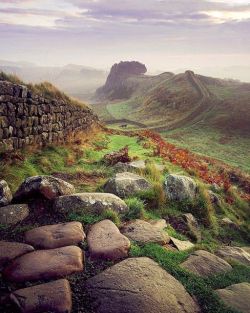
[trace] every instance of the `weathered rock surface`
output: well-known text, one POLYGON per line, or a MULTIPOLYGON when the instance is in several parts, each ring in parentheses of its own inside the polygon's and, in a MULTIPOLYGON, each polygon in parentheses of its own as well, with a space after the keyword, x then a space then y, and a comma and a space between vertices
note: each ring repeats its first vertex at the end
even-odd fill
POLYGON ((165 189, 167 197, 171 200, 180 201, 190 199, 190 200, 194 199, 197 193, 197 186, 195 182, 192 178, 186 176, 180 175, 170 174, 167 178, 165 182, 165 189))
POLYGON ((158 219, 156 220, 149 220, 148 222, 153 226, 161 230, 164 230, 167 226, 166 220, 164 219, 158 219))
POLYGON ((195 217, 190 213, 185 213, 187 214, 182 214, 181 216, 175 217, 170 217, 169 222, 174 229, 194 240, 199 242, 201 239, 201 234, 198 223, 195 217))
POLYGON ((196 313, 200 312, 199 307, 188 293, 187 293, 182 284, 160 267, 157 263, 150 259, 144 258, 130 258, 122 261, 94 277, 90 278, 87 282, 87 287, 90 295, 93 299, 93 303, 97 313, 102 313, 106 312, 111 313, 164 313, 168 312, 175 313, 196 313))
POLYGON ((14 205, 10 205, 6 206, 0 208, 0 224, 5 225, 9 225, 16 224, 21 221, 25 219, 29 214, 29 209, 27 205, 25 204, 18 204, 14 205))
POLYGON ((216 290, 217 293, 221 299, 227 306, 232 308, 240 312, 245 313, 249 313, 250 311, 250 284, 248 283, 238 283, 240 284, 235 284, 228 287, 224 289, 220 289, 216 290))
POLYGON ((68 246, 72 245, 76 245, 84 240, 86 236, 85 235, 82 224, 79 222, 69 222, 69 223, 50 225, 40 227, 30 230, 25 233, 25 242, 30 244, 37 248, 46 249, 51 249, 68 246))
POLYGON ((31 245, 15 242, 0 241, 0 268, 12 260, 27 253, 34 251, 34 249, 31 245))
POLYGON ((18 282, 31 281, 43 279, 60 278, 73 273, 83 271, 83 253, 81 249, 75 246, 66 247, 48 250, 41 250, 32 252, 24 255, 16 259, 8 266, 4 269, 3 274, 6 279, 14 282, 18 282))
POLYGON ((58 178, 51 176, 34 176, 28 178, 24 181, 16 192, 14 196, 14 201, 21 201, 25 200, 25 201, 38 196, 41 196, 49 200, 52 200, 60 196, 74 194, 75 190, 74 186, 58 178))
POLYGON ((121 234, 117 227, 112 221, 108 220, 104 220, 100 222, 93 225, 88 233, 87 240, 90 253, 91 257, 96 258, 115 260, 127 257, 130 246, 130 242, 128 238, 121 234))
POLYGON ((118 173, 113 177, 107 181, 104 187, 105 192, 111 193, 116 195, 122 198, 125 198, 134 194, 137 192, 150 189, 152 187, 150 183, 144 178, 136 174, 128 172, 124 172, 122 173, 118 173))
POLYGON ((241 247, 243 250, 250 254, 250 247, 249 246, 247 247, 241 247))
POLYGON ((226 226, 233 229, 239 229, 239 226, 230 219, 228 217, 224 217, 226 218, 221 219, 220 223, 222 226, 226 226))
POLYGON ((111 209, 119 213, 127 212, 128 208, 125 202, 115 195, 107 193, 78 193, 80 194, 75 194, 67 196, 62 196, 56 199, 54 203, 54 211, 61 213, 78 212, 101 213, 106 210, 111 209))
POLYGON ((148 243, 157 243, 163 245, 169 242, 170 238, 167 233, 160 229, 143 220, 135 220, 125 225, 121 230, 123 234, 131 240, 141 243, 145 244, 148 243))
POLYGON ((224 246, 220 248, 216 253, 218 256, 226 260, 239 262, 249 266, 250 264, 250 254, 243 249, 239 247, 224 246))
MULTIPOLYGON (((134 161, 126 163, 118 162, 114 167, 115 171, 118 172, 132 172, 140 170, 145 170, 146 168, 146 162, 143 160, 137 160, 135 161, 134 161)), ((162 171, 164 170, 165 166, 160 164, 154 164, 157 170, 162 171)))
POLYGON ((30 287, 14 291, 10 296, 10 300, 17 305, 21 313, 42 313, 46 312, 63 313, 70 313, 72 308, 71 289, 68 280, 64 279, 59 280, 55 281, 30 287))
POLYGON ((203 250, 198 250, 193 253, 189 256, 187 260, 182 263, 181 266, 191 272, 199 276, 206 277, 208 276, 226 272, 231 270, 232 268, 230 264, 229 264, 224 260, 215 255, 203 250))
POLYGON ((10 189, 6 181, 4 180, 0 180, 0 208, 1 206, 5 206, 7 205, 11 202, 12 198, 12 194, 10 189))
POLYGON ((103 159, 106 164, 110 166, 113 166, 118 163, 124 163, 132 161, 128 153, 128 146, 126 146, 117 151, 114 151, 105 155, 103 159))
POLYGON ((193 243, 189 241, 185 241, 177 239, 173 237, 170 237, 170 240, 173 245, 180 251, 183 251, 188 250, 194 247, 194 244, 193 243))

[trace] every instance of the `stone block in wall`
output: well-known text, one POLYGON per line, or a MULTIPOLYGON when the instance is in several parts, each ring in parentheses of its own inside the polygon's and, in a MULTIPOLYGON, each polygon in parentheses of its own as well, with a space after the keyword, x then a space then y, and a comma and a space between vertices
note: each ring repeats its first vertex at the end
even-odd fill
POLYGON ((7 113, 7 104, 5 103, 0 103, 0 115, 6 115, 7 113))
POLYGON ((7 117, 5 116, 0 116, 0 127, 4 128, 9 126, 9 122, 7 117))

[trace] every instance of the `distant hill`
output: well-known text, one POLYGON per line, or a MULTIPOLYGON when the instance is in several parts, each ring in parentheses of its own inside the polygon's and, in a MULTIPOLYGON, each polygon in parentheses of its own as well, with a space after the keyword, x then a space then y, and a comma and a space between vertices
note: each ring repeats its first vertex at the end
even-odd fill
POLYGON ((23 62, 12 62, 8 61, 0 60, 0 71, 10 74, 15 74, 23 80, 28 83, 40 83, 44 81, 48 81, 52 83, 65 92, 69 94, 82 100, 89 100, 94 93, 96 89, 104 83, 107 76, 107 74, 105 71, 96 69, 89 67, 78 65, 71 64, 61 67, 44 67, 35 65, 35 64, 23 62))
POLYGON ((101 101, 107 103, 107 108, 109 115, 107 119, 115 118, 120 119, 124 118, 143 123, 147 126, 153 128, 158 131, 168 130, 203 122, 201 123, 227 131, 250 132, 250 83, 244 83, 230 79, 226 80, 198 75, 191 71, 179 74, 175 74, 168 72, 153 76, 145 75, 146 71, 146 66, 138 62, 122 62, 113 66, 104 86, 98 89, 95 96, 101 101), (138 71, 133 71, 134 67, 142 69, 138 71))

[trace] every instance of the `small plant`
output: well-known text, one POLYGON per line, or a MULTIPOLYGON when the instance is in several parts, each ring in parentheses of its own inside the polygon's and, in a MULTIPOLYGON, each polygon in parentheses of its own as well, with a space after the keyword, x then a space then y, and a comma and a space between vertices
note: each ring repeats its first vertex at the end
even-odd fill
POLYGON ((126 203, 129 209, 128 211, 125 215, 125 219, 129 220, 134 219, 142 219, 146 216, 145 215, 144 201, 141 200, 135 197, 131 198, 129 198, 125 200, 126 203))
POLYGON ((104 219, 108 219, 110 220, 119 227, 121 223, 120 217, 119 217, 118 213, 110 209, 109 209, 107 210, 106 210, 101 214, 101 218, 104 219))

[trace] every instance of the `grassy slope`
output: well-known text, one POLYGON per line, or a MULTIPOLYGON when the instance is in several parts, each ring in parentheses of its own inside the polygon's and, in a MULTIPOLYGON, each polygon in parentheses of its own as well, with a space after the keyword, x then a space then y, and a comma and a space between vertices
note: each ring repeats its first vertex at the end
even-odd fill
POLYGON ((222 133, 217 129, 215 129, 208 127, 201 127, 197 125, 162 133, 162 134, 167 140, 169 142, 181 147, 186 148, 194 152, 220 160, 232 166, 240 169, 250 174, 250 137, 243 137, 240 135, 233 135, 222 133))
MULTIPOLYGON (((214 215, 212 225, 202 227, 202 241, 195 247, 213 251, 222 242, 230 240, 232 244, 248 246, 247 237, 241 231, 231 230, 220 226, 216 220, 228 215, 233 220, 241 224, 249 222, 241 214, 239 206, 235 207, 224 203, 224 193, 222 189, 217 192, 222 201, 222 205, 215 211, 208 212, 206 207, 210 204, 200 201, 196 204, 186 203, 179 205, 173 202, 166 202, 162 193, 162 185, 164 178, 169 172, 173 172, 188 175, 184 170, 158 157, 153 156, 153 148, 150 142, 133 137, 129 137, 125 135, 109 134, 98 134, 83 141, 82 144, 56 147, 49 147, 40 151, 23 151, 24 160, 15 159, 6 165, 6 161, 0 161, 0 178, 6 179, 10 184, 13 192, 25 177, 38 174, 50 174, 56 172, 67 174, 83 173, 87 176, 82 179, 78 177, 71 178, 66 175, 65 179, 74 183, 79 191, 100 191, 105 180, 113 174, 113 169, 104 165, 102 159, 105 154, 128 145, 130 155, 135 158, 148 159, 154 162, 165 163, 166 171, 162 174, 155 170, 154 166, 150 165, 141 174, 148 178, 153 185, 152 191, 136 195, 126 200, 130 208, 130 215, 120 216, 112 212, 106 212, 100 216, 90 215, 83 212, 68 215, 65 219, 72 220, 78 220, 87 225, 105 218, 110 218, 118 225, 125 220, 137 218, 158 218, 176 215, 192 210, 202 225, 203 218, 210 214, 214 215)), ((143 247, 133 244, 131 251, 131 256, 147 256, 152 258, 170 273, 184 284, 188 291, 197 298, 205 313, 237 313, 223 305, 218 299, 212 289, 221 288, 237 282, 250 281, 250 271, 246 266, 234 264, 234 270, 227 274, 204 279, 198 277, 180 268, 179 264, 186 259, 190 252, 176 252, 168 251, 158 245, 147 245, 143 247)), ((92 313, 91 304, 85 296, 84 281, 113 263, 107 262, 93 262, 87 256, 86 261, 86 269, 84 273, 69 277, 73 291, 74 306, 73 313, 79 312, 92 313)), ((1 238, 8 239, 21 240, 24 231, 40 224, 54 223, 61 220, 55 216, 47 217, 44 213, 41 220, 30 220, 8 229, 0 228, 1 238)), ((172 236, 182 239, 186 238, 172 229, 168 227, 168 231, 172 236)), ((9 286, 0 278, 0 285, 3 291, 9 286)), ((13 311, 3 310, 4 313, 13 313, 13 311)), ((206 190, 212 186, 202 185, 206 190)), ((87 255, 87 246, 83 247, 87 255)))

